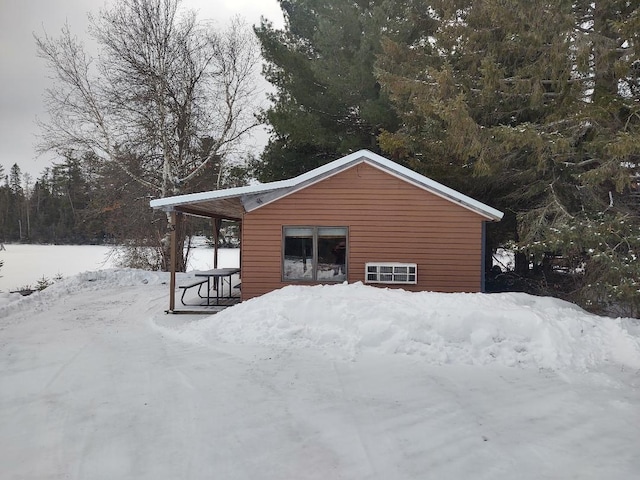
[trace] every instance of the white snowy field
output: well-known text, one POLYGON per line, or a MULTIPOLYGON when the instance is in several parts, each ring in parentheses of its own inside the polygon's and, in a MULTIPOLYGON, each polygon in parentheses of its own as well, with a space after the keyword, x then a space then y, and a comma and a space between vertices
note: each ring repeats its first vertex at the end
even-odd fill
POLYGON ((50 281, 57 277, 67 277, 86 270, 95 270, 112 267, 112 260, 109 256, 109 248, 104 246, 82 245, 40 245, 18 244, 5 244, 5 250, 0 250, 0 261, 4 262, 0 270, 0 292, 7 292, 30 286, 34 289, 40 279, 44 278, 50 281))
MULTIPOLYGON (((28 298, 0 292, 0 478, 15 479, 475 479, 640 479, 640 325, 637 320, 596 317, 562 301, 519 294, 456 294, 414 293, 369 287, 361 284, 285 288, 210 316, 167 315, 168 275, 134 270, 105 269, 71 276, 28 298)), ((223 254, 222 266, 234 266, 238 256, 223 254)))

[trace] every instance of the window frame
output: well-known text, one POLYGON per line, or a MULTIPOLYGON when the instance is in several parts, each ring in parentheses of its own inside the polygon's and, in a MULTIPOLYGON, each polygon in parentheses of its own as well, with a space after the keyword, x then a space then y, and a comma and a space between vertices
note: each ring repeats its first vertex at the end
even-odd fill
POLYGON ((418 280, 418 271, 416 263, 404 262, 365 262, 365 284, 413 285, 417 284, 418 280), (381 268, 391 268, 391 272, 383 272, 381 268), (376 279, 370 279, 369 275, 376 275, 376 279), (396 278, 406 276, 406 280, 400 280, 396 278), (391 276, 391 278, 382 278, 382 275, 391 276), (371 268, 375 268, 375 272, 371 270, 371 268), (400 269, 407 269, 404 272, 400 269))
POLYGON ((327 225, 283 225, 281 235, 281 281, 284 283, 341 283, 347 280, 349 271, 348 265, 349 251, 349 226, 327 225), (318 262, 318 234, 319 230, 324 228, 329 229, 333 228, 345 230, 345 258, 344 267, 345 271, 344 275, 344 279, 335 280, 327 279, 317 279, 318 272, 317 268, 318 262), (289 279, 285 278, 285 257, 286 229, 312 229, 312 279, 301 278, 295 279, 289 279))

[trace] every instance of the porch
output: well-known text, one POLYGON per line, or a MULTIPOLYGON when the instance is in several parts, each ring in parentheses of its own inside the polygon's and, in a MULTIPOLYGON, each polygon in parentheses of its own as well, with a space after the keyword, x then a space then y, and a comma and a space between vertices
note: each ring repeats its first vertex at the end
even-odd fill
MULTIPOLYGON (((241 237, 241 223, 239 219, 216 215, 210 217, 212 221, 213 242, 213 268, 206 270, 197 270, 186 272, 177 272, 178 245, 177 232, 181 230, 180 223, 184 221, 184 215, 195 215, 181 211, 175 208, 167 212, 170 220, 169 228, 170 232, 170 270, 169 307, 165 313, 213 314, 241 302, 241 260, 239 256, 232 266, 227 262, 221 265, 219 257, 219 242, 222 219, 239 222, 240 227, 239 231, 241 237)), ((201 218, 208 216, 200 214, 201 218)))
POLYGON ((168 313, 197 313, 210 314, 242 301, 242 294, 239 286, 242 276, 242 260, 241 255, 237 266, 239 271, 236 278, 231 278, 232 294, 227 298, 219 299, 216 305, 211 305, 211 283, 208 287, 209 297, 205 303, 203 298, 204 294, 197 295, 197 285, 194 292, 183 292, 181 285, 185 285, 182 277, 180 283, 176 282, 177 264, 177 232, 180 231, 181 223, 187 215, 210 219, 212 223, 214 250, 214 259, 213 270, 220 268, 218 260, 218 242, 222 220, 237 222, 239 226, 239 235, 242 249, 243 228, 242 228, 244 216, 248 209, 255 208, 291 190, 295 185, 285 181, 268 184, 249 186, 156 199, 150 202, 151 207, 165 212, 169 219, 171 261, 170 266, 170 285, 168 313), (184 293, 184 305, 179 301, 184 293), (181 295, 176 302, 176 292, 181 295))

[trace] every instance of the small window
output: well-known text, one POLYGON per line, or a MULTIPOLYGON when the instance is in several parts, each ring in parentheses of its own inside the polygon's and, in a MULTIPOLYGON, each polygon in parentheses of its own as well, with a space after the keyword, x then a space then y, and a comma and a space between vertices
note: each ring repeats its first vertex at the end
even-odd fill
POLYGON ((347 227, 283 227, 283 281, 306 281, 339 282, 347 279, 347 227))
POLYGON ((365 264, 365 275, 366 283, 378 283, 401 284, 417 284, 417 264, 413 263, 372 263, 365 264))

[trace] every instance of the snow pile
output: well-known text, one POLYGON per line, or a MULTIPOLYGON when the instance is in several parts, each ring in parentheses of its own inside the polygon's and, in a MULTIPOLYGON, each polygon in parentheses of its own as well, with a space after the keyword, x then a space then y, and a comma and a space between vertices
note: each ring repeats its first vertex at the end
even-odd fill
POLYGON ((374 288, 359 283, 346 285, 290 286, 243 303, 210 317, 192 323, 177 333, 183 340, 201 342, 222 342, 318 349, 352 359, 362 352, 414 355, 434 364, 492 364, 553 369, 571 368, 583 369, 611 362, 640 369, 640 339, 636 322, 630 319, 614 319, 591 315, 572 304, 560 300, 517 293, 499 294, 447 294, 427 292, 413 293, 401 290, 374 288))
MULTIPOLYGON (((312 348, 340 358, 354 358, 363 353, 401 354, 422 358, 432 364, 497 365, 555 369, 586 369, 608 363, 640 368, 640 323, 633 319, 615 319, 591 315, 572 304, 556 299, 517 293, 493 294, 447 294, 427 292, 413 293, 397 289, 376 288, 358 284, 306 286, 290 286, 187 324, 177 323, 171 332, 184 340, 208 343, 222 341, 230 343, 276 346, 284 348, 312 348)), ((41 292, 25 297, 15 294, 0 294, 0 316, 24 308, 44 308, 58 299, 79 292, 165 284, 169 282, 169 274, 131 269, 105 269, 79 274, 59 281, 41 292)), ((189 274, 179 274, 178 282, 186 278, 189 274)))
POLYGON ((125 268, 114 268, 102 270, 84 272, 71 277, 65 278, 43 291, 52 294, 59 294, 63 292, 72 292, 80 290, 92 290, 107 287, 123 287, 139 285, 154 285, 165 284, 169 282, 169 273, 165 272, 157 272, 125 268))
POLYGON ((152 285, 169 284, 169 274, 165 272, 154 272, 135 269, 118 269, 114 268, 95 271, 89 271, 55 281, 52 285, 41 291, 35 292, 28 296, 23 296, 18 293, 0 293, 0 315, 41 303, 46 303, 76 292, 101 290, 107 288, 127 287, 139 285, 152 285))

